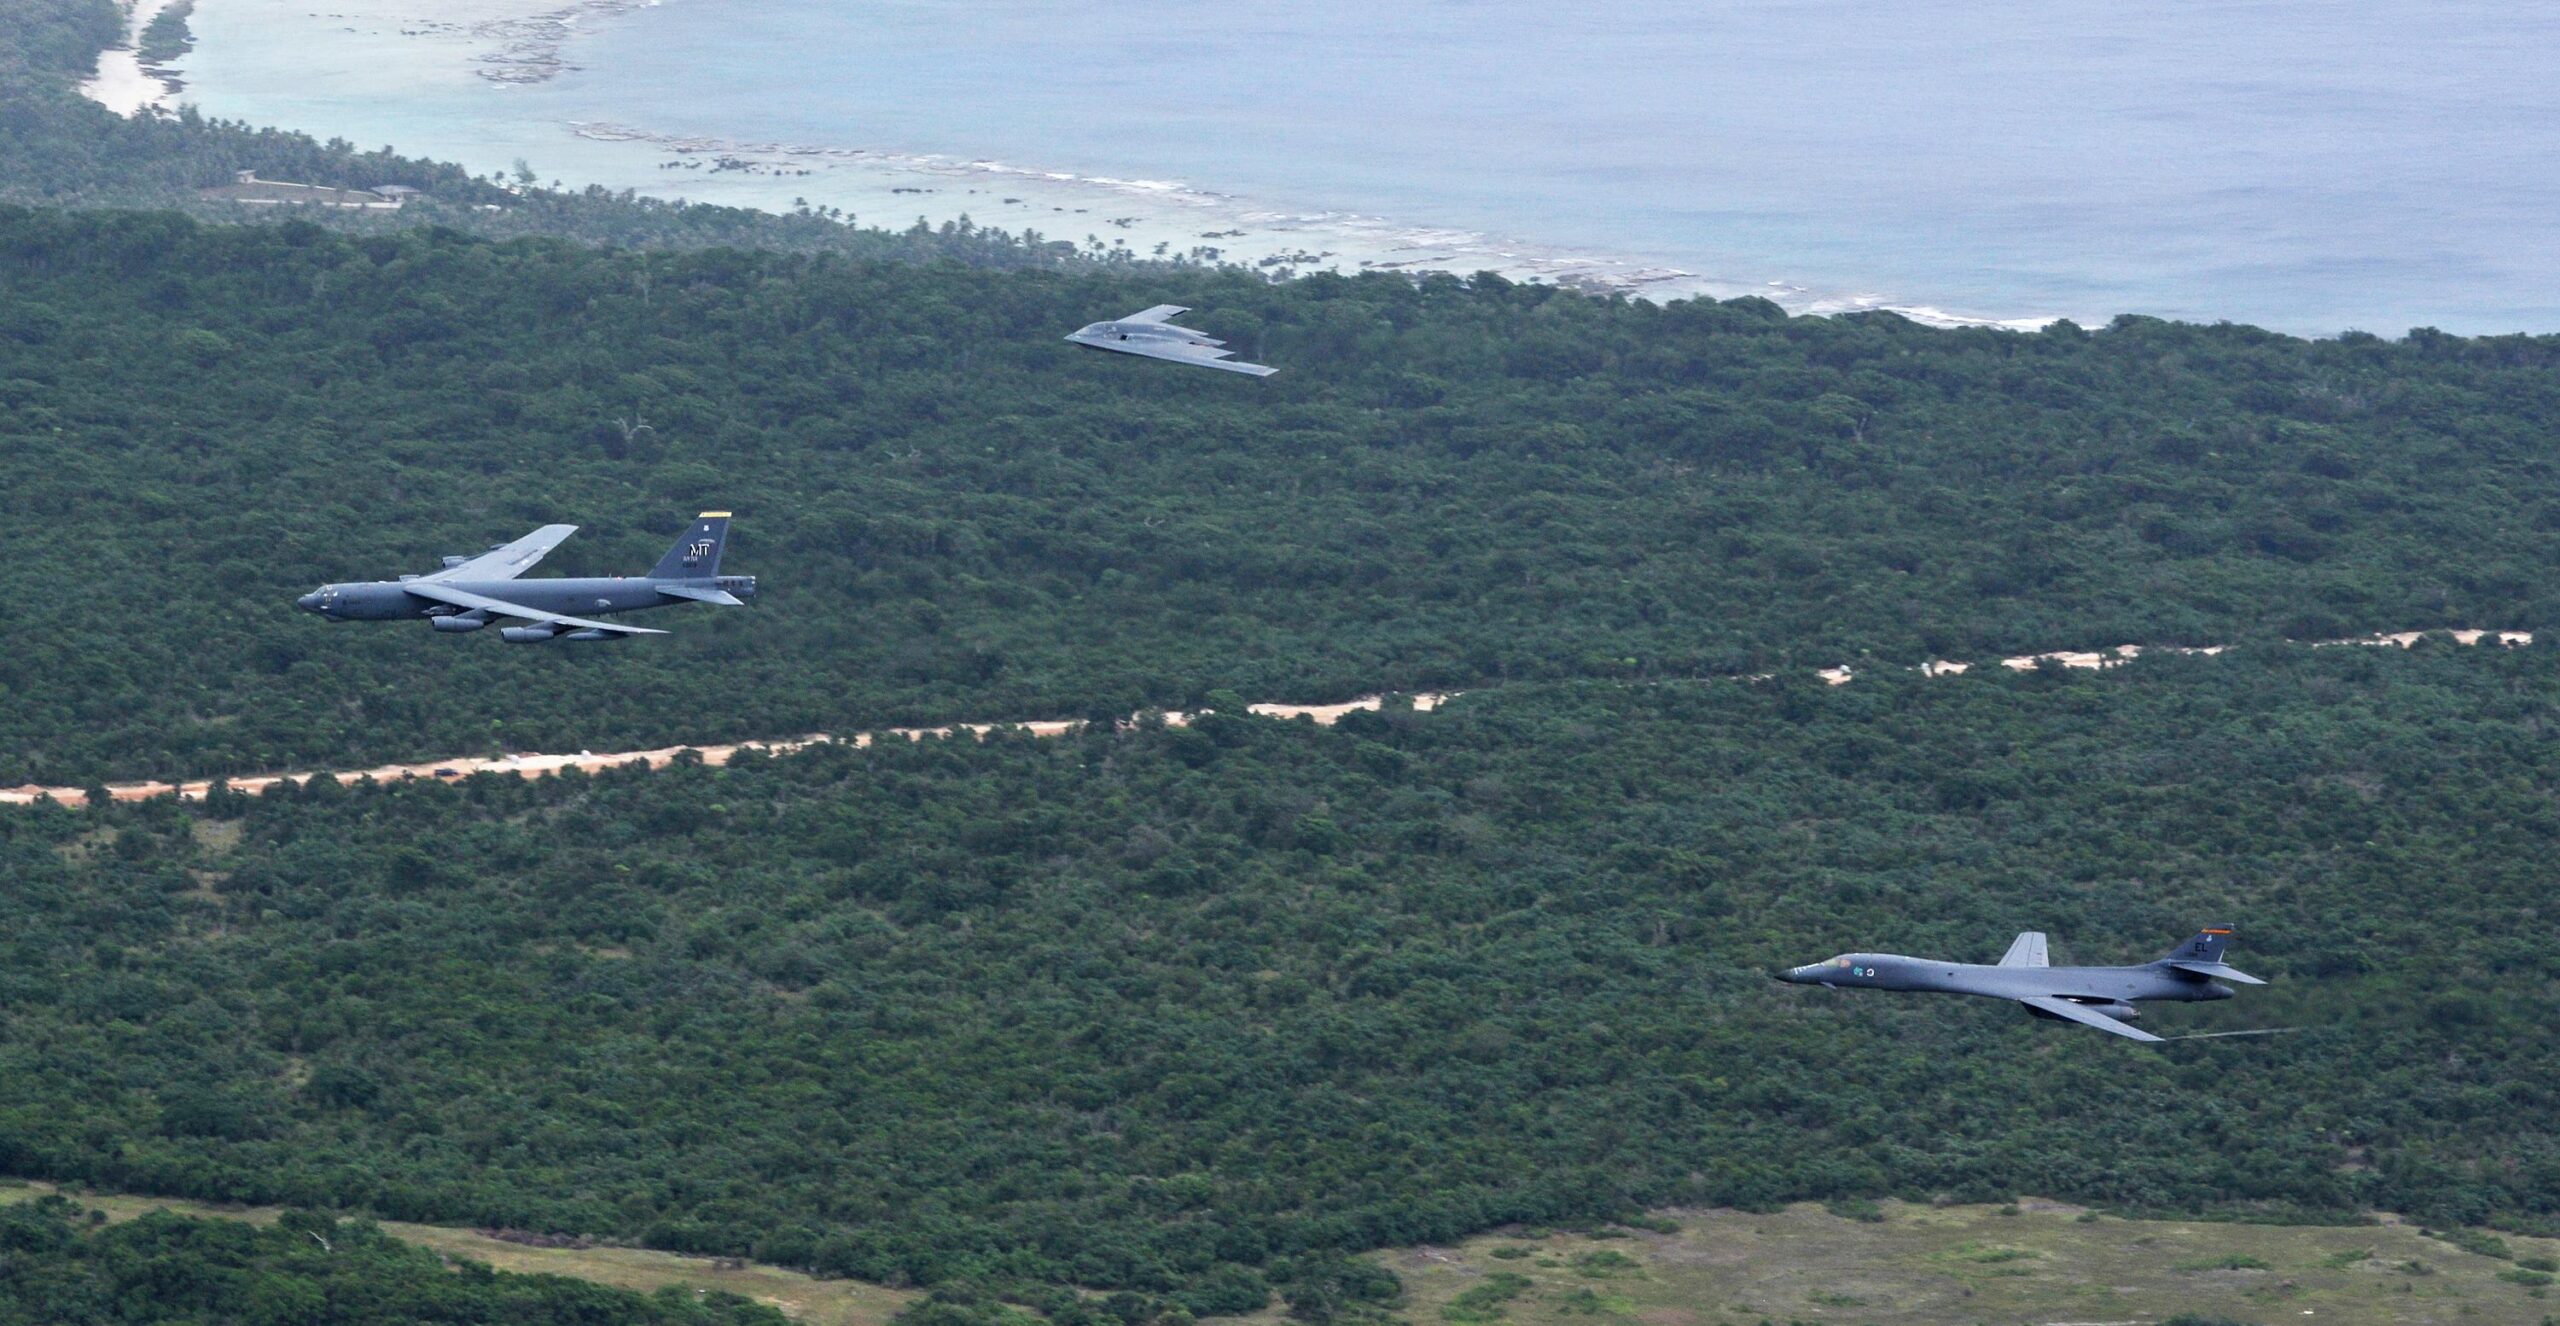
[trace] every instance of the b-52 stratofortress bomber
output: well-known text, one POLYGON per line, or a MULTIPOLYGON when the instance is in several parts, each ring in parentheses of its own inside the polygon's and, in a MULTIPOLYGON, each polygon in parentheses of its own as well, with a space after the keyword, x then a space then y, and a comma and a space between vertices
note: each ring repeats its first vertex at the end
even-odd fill
POLYGON ((2206 927, 2163 957, 2147 964, 2107 967, 2057 967, 2049 965, 2047 936, 2041 932, 2021 932, 1997 965, 1964 964, 1880 953, 1851 953, 1778 973, 1779 979, 1796 984, 1895 991, 1954 993, 2015 1000, 2035 1016, 2074 1022, 2146 1043, 2195 1037, 2164 1038, 2127 1025, 2139 1015, 2134 1003, 2144 1000, 2201 1001, 2231 998, 2235 991, 2216 980, 2261 986, 2266 983, 2221 961, 2233 930, 2224 925, 2206 927))
POLYGON ((296 606, 334 621, 426 619, 437 632, 470 632, 504 619, 522 623, 500 626, 500 638, 511 643, 603 640, 665 631, 596 620, 586 614, 625 613, 691 602, 738 606, 756 593, 755 577, 718 574, 731 513, 704 512, 646 576, 517 579, 579 528, 573 525, 549 525, 474 557, 447 557, 441 570, 391 581, 332 583, 300 597, 296 606))
POLYGON ((1267 376, 1277 371, 1272 367, 1232 360, 1233 351, 1222 348, 1226 343, 1201 332, 1172 325, 1170 319, 1190 311, 1185 306, 1158 305, 1117 320, 1092 323, 1063 338, 1068 341, 1093 348, 1128 353, 1256 376, 1267 376))

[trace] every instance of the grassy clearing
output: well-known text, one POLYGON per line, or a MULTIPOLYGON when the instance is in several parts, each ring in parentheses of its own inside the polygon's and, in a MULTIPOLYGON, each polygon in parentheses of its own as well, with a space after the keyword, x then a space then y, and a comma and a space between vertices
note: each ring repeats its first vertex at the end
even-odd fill
MULTIPOLYGON (((753 1263, 741 1264, 624 1247, 540 1248, 489 1238, 472 1230, 386 1221, 380 1225, 390 1235, 458 1259, 469 1259, 512 1272, 566 1276, 646 1293, 671 1285, 722 1290, 767 1303, 808 1326, 880 1326, 918 1295, 863 1282, 818 1279, 799 1273, 753 1263)), ((110 1221, 129 1220, 158 1209, 187 1215, 265 1223, 277 1217, 277 1208, 226 1206, 148 1197, 68 1194, 84 1206, 104 1211, 110 1221)), ((0 1202, 24 1200, 57 1190, 50 1184, 30 1183, 20 1187, 0 1187, 0 1202)))
MULTIPOLYGON (((1598 1235, 1524 1230, 1375 1255, 1402 1277, 1409 1294, 1397 1317, 1421 1326, 2151 1326, 2183 1313, 2262 1326, 2549 1326, 2560 1321, 2560 1294, 2543 1270, 2560 1258, 2560 1239, 2431 1237, 2397 1221, 2353 1228, 2099 1219, 2072 1205, 2028 1201, 2014 1207, 1863 1204, 1848 1216, 1807 1204, 1764 1216, 1726 1210, 1673 1212, 1676 1234, 1614 1228, 1598 1235)), ((470 1230, 384 1221, 394 1237, 513 1272, 562 1275, 645 1292, 672 1285, 722 1289, 767 1303, 812 1326, 880 1326, 917 1295, 870 1284, 622 1247, 536 1248, 490 1238, 470 1230)), ((265 1223, 278 1211, 153 1198, 71 1195, 119 1222, 156 1210, 265 1223)), ((55 1191, 52 1185, 0 1186, 0 1203, 55 1191)), ((1247 1323, 1287 1323, 1276 1306, 1247 1323)))
POLYGON ((2023 1326, 2151 1326, 2183 1313, 2266 1326, 2531 1326, 2560 1319, 2560 1290, 2531 1284, 2541 1259, 2560 1254, 2560 1241, 2502 1236, 2514 1260, 2484 1255, 2402 1224, 2320 1227, 2087 1219, 2081 1209, 2056 1203, 1938 1207, 1885 1202, 1844 1215, 1807 1204, 1764 1216, 1721 1210, 1672 1213, 1678 1234, 1612 1229, 1605 1238, 1531 1231, 1378 1255, 1406 1281, 1408 1300, 1398 1315, 1421 1326, 1502 1322, 1510 1326, 1791 1326, 2023 1326))

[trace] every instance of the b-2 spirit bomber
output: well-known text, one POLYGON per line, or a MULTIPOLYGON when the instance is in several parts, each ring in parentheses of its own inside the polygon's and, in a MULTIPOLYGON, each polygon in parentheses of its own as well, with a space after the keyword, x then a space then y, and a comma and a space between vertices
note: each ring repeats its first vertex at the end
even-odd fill
POLYGON ((1233 351, 1222 348, 1226 343, 1198 331, 1172 325, 1170 319, 1190 311, 1185 306, 1158 305, 1117 320, 1089 324, 1063 339, 1088 347, 1138 355, 1256 376, 1267 376, 1277 371, 1272 367, 1232 360, 1233 351))
POLYGON ((1953 993, 2015 1000, 2035 1016, 2075 1022, 2145 1043, 2198 1037, 2165 1038, 2127 1025, 2139 1015, 2134 1003, 2145 1000, 2202 1001, 2232 998, 2234 991, 2216 980, 2261 986, 2266 983, 2221 961, 2233 930, 2224 925, 2206 927, 2163 957, 2147 964, 2105 967, 2057 967, 2049 965, 2047 936, 2041 932, 2020 932, 1998 965, 1963 964, 1891 954, 1851 953, 1777 973, 1781 980, 1797 984, 1895 991, 1953 993))
POLYGON ((579 528, 573 525, 549 525, 474 557, 446 557, 440 570, 390 581, 333 583, 298 598, 297 606, 332 621, 426 619, 435 632, 474 632, 496 621, 521 622, 499 627, 500 638, 510 643, 603 640, 665 631, 596 620, 585 614, 626 613, 692 602, 738 606, 756 593, 755 577, 718 574, 731 513, 703 512, 681 540, 644 576, 517 579, 579 528))

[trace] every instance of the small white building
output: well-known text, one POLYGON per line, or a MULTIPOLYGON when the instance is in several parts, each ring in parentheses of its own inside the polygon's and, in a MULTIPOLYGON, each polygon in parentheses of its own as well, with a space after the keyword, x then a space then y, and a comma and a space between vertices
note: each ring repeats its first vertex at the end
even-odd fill
POLYGON ((253 206, 306 205, 355 210, 397 210, 417 190, 397 185, 370 190, 357 190, 259 179, 253 170, 238 170, 232 184, 203 190, 202 196, 253 206))

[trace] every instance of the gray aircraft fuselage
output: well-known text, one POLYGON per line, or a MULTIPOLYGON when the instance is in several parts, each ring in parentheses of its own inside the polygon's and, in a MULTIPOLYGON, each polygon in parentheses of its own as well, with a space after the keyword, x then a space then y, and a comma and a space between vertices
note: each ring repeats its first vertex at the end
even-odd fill
MULTIPOLYGON (((661 586, 725 590, 745 599, 755 595, 754 577, 742 576, 679 578, 635 577, 540 578, 482 582, 448 582, 450 588, 515 602, 531 608, 573 616, 631 612, 695 602, 691 598, 659 592, 661 586)), ((296 600, 297 606, 333 621, 422 619, 452 613, 451 607, 411 595, 399 581, 330 583, 296 600)))
POLYGON ((511 644, 612 640, 667 632, 602 619, 603 615, 640 611, 685 602, 740 607, 757 592, 754 576, 722 575, 720 565, 733 513, 705 510, 689 522, 685 534, 643 576, 526 578, 524 574, 578 530, 573 524, 550 524, 472 557, 446 557, 440 571, 388 580, 329 583, 296 599, 296 607, 334 621, 427 620, 437 633, 468 633, 499 623, 498 636, 511 644))
POLYGON ((2139 1001, 2210 1001, 2233 997, 2234 991, 2211 980, 2175 970, 2164 962, 2113 967, 2006 966, 1944 962, 1893 954, 1853 953, 1783 971, 1780 978, 1791 983, 1895 991, 1951 993, 2013 999, 2041 996, 2129 1004, 2139 1001))
MULTIPOLYGON (((2260 986, 2266 982, 2222 962, 2234 931, 2230 925, 2208 925, 2155 962, 2119 966, 2050 966, 2048 935, 2039 931, 2019 932, 1998 964, 1982 965, 1882 953, 1855 952, 1774 973, 1781 980, 1796 984, 1906 992, 1959 994, 2015 1001, 2038 1018, 2076 1023, 2139 1042, 2157 1043, 2169 1039, 2134 1027, 2141 1001, 2199 1002, 2231 998, 2234 992, 2216 979, 2260 986)), ((2206 1035, 2269 1035, 2263 1030, 2206 1035)))

